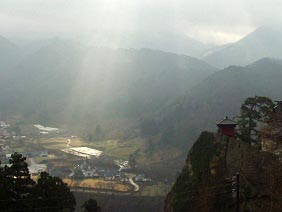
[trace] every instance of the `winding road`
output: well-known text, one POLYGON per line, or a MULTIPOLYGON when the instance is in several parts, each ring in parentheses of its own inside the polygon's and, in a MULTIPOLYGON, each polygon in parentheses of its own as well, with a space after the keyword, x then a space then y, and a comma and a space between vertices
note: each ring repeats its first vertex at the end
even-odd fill
POLYGON ((134 182, 131 176, 129 179, 129 181, 134 187, 134 191, 137 192, 139 191, 139 185, 134 182))

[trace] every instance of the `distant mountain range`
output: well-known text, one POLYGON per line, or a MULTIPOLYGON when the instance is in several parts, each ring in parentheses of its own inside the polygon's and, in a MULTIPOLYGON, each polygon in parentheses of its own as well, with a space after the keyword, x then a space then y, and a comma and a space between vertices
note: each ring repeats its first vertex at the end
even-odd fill
POLYGON ((105 119, 135 118, 158 110, 171 102, 179 95, 184 93, 199 82, 217 70, 204 62, 195 58, 146 49, 142 50, 127 49, 90 48, 56 39, 54 41, 22 59, 18 64, 7 70, 0 80, 0 110, 9 113, 20 113, 44 122, 52 121, 74 121, 83 124, 105 119))
MULTIPOLYGON (((155 49, 178 54, 184 54, 201 59, 218 68, 225 68, 232 65, 237 65, 244 66, 266 57, 275 58, 282 58, 282 27, 263 26, 250 33, 235 43, 232 43, 220 46, 215 46, 204 44, 190 37, 172 34, 167 34, 166 36, 160 35, 143 36, 133 35, 123 35, 119 40, 119 47, 132 48, 132 47, 139 48, 146 48, 155 49)), ((110 37, 109 40, 105 39, 104 46, 111 45, 110 37)))
MULTIPOLYGON (((214 123, 226 115, 233 116, 237 115, 239 106, 246 97, 257 95, 263 95, 275 98, 282 98, 279 92, 282 87, 280 80, 282 76, 282 62, 277 59, 261 59, 249 65, 243 66, 231 66, 220 71, 202 60, 187 56, 147 49, 116 49, 92 47, 88 47, 75 43, 54 39, 49 41, 37 50, 28 51, 20 49, 6 39, 0 38, 1 69, 0 88, 0 112, 10 114, 21 114, 30 119, 39 121, 43 124, 48 122, 57 123, 76 123, 83 126, 98 123, 102 120, 134 120, 135 122, 144 116, 156 118, 161 130, 162 137, 166 137, 168 142, 187 144, 196 137, 203 128, 214 128, 214 123)), ((204 58, 211 63, 210 59, 221 56, 218 62, 230 64, 240 61, 246 63, 250 60, 254 60, 268 53, 278 57, 281 43, 278 35, 280 31, 269 28, 261 28, 237 43, 220 48, 215 52, 204 58), (234 49, 240 53, 233 57, 234 49), (226 57, 237 58, 232 61, 226 57), (230 53, 222 53, 226 50, 230 53)), ((225 65, 214 64, 220 67, 225 65)))
MULTIPOLYGON (((209 44, 205 44, 185 35, 179 35, 174 33, 160 34, 154 34, 153 31, 150 35, 128 34, 123 34, 118 36, 118 40, 113 34, 106 35, 102 37, 93 36, 90 41, 87 42, 87 45, 94 46, 101 48, 105 48, 118 49, 122 48, 127 49, 151 49, 186 55, 204 60, 213 66, 221 69, 233 65, 239 65, 244 66, 254 62, 264 57, 277 58, 282 58, 282 27, 275 27, 265 26, 257 29, 235 43, 231 43, 221 46, 217 46, 209 44)), ((9 60, 12 58, 14 59, 24 57, 37 51, 41 48, 50 44, 58 38, 56 38, 45 40, 40 40, 32 42, 19 48, 7 39, 0 36, 0 67, 8 67, 11 63, 15 64, 19 61, 9 60)), ((68 42, 73 44, 75 42, 68 42)))
POLYGON ((155 34, 153 31, 150 35, 128 34, 123 34, 118 36, 118 40, 112 35, 105 35, 101 38, 95 37, 91 40, 90 44, 94 46, 99 46, 113 48, 128 48, 126 49, 134 48, 141 49, 145 48, 164 51, 166 52, 170 52, 178 54, 182 54, 190 56, 199 58, 203 55, 209 50, 215 46, 209 44, 205 44, 190 37, 185 35, 181 35, 173 33, 155 34))
POLYGON ((170 107, 166 107, 159 115, 158 120, 162 117, 160 124, 163 130, 162 134, 170 138, 167 142, 190 145, 193 140, 199 135, 200 131, 209 129, 214 130, 216 129, 216 123, 227 115, 231 117, 237 116, 239 113, 240 106, 246 98, 257 95, 260 96, 265 96, 278 100, 282 99, 282 85, 281 81, 282 77, 282 61, 268 58, 265 58, 244 67, 234 66, 218 71, 205 79, 192 89, 184 96, 175 101, 170 107))
POLYGON ((153 32, 150 36, 141 35, 125 34, 120 36, 118 42, 113 42, 114 39, 110 36, 98 40, 103 40, 103 42, 99 42, 94 39, 92 44, 97 46, 97 45, 114 47, 135 48, 147 48, 187 55, 201 59, 218 68, 225 68, 232 65, 238 65, 245 66, 258 60, 265 57, 278 58, 282 58, 282 28, 280 27, 265 26, 257 29, 236 42, 220 46, 215 46, 204 44, 188 36, 172 34, 174 33, 163 35, 154 35, 153 32))
POLYGON ((210 64, 214 66, 219 68, 223 68, 227 67, 231 65, 241 65, 243 66, 255 62, 255 61, 265 57, 282 58, 282 28, 265 27, 261 27, 256 30, 235 43, 224 46, 218 50, 207 55, 203 59, 210 64))

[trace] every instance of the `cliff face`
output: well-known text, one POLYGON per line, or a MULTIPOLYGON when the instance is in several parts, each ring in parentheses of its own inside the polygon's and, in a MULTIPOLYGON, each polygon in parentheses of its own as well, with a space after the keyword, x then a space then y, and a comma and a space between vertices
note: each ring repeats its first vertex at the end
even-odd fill
POLYGON ((279 158, 281 162, 282 160, 282 122, 280 121, 279 121, 269 124, 262 129, 260 137, 261 137, 262 150, 277 155, 279 158))
POLYGON ((165 211, 178 212, 189 211, 234 211, 236 203, 232 189, 231 182, 227 180, 239 171, 240 174, 240 207, 241 211, 281 211, 282 207, 282 185, 280 185, 280 180, 282 176, 282 166, 277 156, 271 153, 259 151, 257 147, 253 147, 239 140, 204 131, 193 146, 187 157, 186 164, 173 187, 167 196, 165 203, 165 211))

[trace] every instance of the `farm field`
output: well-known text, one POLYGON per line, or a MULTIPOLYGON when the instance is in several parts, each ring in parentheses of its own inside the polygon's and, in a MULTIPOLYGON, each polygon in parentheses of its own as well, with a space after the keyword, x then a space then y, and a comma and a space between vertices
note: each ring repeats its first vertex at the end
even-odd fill
POLYGON ((125 192, 132 191, 132 187, 131 186, 127 184, 123 184, 119 182, 115 181, 106 181, 99 179, 90 179, 78 180, 74 180, 66 178, 62 180, 69 185, 71 187, 77 187, 84 188, 97 189, 110 190, 120 192, 125 192))
POLYGON ((142 148, 142 141, 141 139, 127 140, 126 141, 111 139, 113 140, 92 141, 94 142, 88 143, 89 147, 100 150, 104 152, 104 156, 109 157, 116 159, 121 159, 125 160, 128 159, 129 154, 133 154, 134 153, 142 148))
MULTIPOLYGON (((37 142, 38 144, 46 149, 53 150, 58 150, 65 149, 67 145, 68 141, 69 138, 63 137, 59 137, 57 138, 41 138, 37 140, 37 142)), ((83 141, 78 138, 73 138, 75 139, 71 139, 71 146, 74 147, 79 147, 87 144, 87 143, 83 141)))

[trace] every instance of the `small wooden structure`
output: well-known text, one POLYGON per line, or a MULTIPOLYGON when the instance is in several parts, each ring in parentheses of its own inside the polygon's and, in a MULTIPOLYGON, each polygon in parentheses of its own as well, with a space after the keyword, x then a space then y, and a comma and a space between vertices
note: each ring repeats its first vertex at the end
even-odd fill
POLYGON ((237 123, 231 119, 227 118, 229 117, 227 115, 223 120, 218 123, 217 122, 218 129, 218 133, 225 135, 229 137, 234 137, 235 135, 235 129, 237 125, 237 123))

